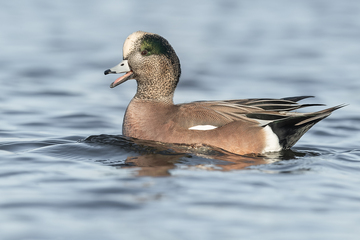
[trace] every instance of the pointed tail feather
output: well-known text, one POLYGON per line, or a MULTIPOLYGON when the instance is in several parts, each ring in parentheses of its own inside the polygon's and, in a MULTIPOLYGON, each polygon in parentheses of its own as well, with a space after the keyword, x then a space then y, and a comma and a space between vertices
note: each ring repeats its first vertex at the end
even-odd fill
POLYGON ((318 122, 327 117, 334 111, 345 106, 347 106, 343 104, 316 112, 310 113, 306 113, 293 115, 285 118, 273 121, 268 124, 276 135, 278 136, 280 145, 285 149, 291 148, 303 135, 305 133, 314 125, 318 122))
POLYGON ((283 100, 294 101, 292 102, 297 102, 304 99, 308 98, 312 98, 315 96, 297 96, 295 97, 288 97, 282 98, 283 100))

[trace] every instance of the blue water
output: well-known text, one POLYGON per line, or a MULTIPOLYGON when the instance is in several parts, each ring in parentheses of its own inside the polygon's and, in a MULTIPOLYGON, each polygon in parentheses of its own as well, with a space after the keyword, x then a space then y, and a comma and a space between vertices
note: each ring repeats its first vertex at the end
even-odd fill
MULTIPOLYGON (((205 239, 272 239, 276 240, 301 239, 359 239, 360 203, 360 8, 360 1, 311 0, 297 1, 275 0, 239 1, 235 0, 203 1, 160 1, 80 0, 76 1, 16 0, 0 2, 0 239, 8 240, 77 239, 97 240, 140 239, 205 239), (136 90, 135 81, 129 81, 114 89, 108 87, 117 76, 104 76, 102 71, 122 61, 122 43, 128 35, 138 29, 163 35, 173 46, 181 61, 183 74, 175 95, 175 103, 194 101, 262 97, 283 97, 303 95, 316 95, 304 103, 325 103, 329 106, 349 104, 315 126, 290 151, 262 156, 238 156, 225 153, 218 149, 201 149, 196 152, 176 146, 155 146, 148 142, 131 140, 121 136, 122 119, 126 107, 136 90)), ((320 110, 316 106, 309 111, 320 110)))

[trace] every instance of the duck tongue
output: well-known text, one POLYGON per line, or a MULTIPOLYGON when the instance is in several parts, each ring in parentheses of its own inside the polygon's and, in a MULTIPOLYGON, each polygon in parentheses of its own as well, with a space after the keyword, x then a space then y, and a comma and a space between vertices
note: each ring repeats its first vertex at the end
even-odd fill
POLYGON ((129 80, 133 73, 132 69, 131 71, 128 72, 124 75, 118 78, 112 83, 111 82, 110 88, 113 88, 128 80, 129 80))

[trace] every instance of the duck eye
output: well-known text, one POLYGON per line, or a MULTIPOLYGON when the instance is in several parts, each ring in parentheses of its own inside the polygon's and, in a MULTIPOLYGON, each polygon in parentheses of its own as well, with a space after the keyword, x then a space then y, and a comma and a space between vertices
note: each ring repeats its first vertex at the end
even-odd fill
POLYGON ((144 56, 148 54, 148 51, 147 50, 143 50, 141 53, 141 55, 145 55, 144 56))

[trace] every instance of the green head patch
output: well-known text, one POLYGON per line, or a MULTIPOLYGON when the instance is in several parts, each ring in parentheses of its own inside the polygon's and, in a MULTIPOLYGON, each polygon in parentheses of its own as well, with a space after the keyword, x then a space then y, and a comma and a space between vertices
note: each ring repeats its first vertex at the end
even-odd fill
POLYGON ((148 56, 154 54, 158 55, 162 54, 167 55, 168 53, 168 46, 167 48, 168 43, 164 39, 159 36, 153 35, 145 35, 141 43, 141 51, 142 55, 144 55, 148 56))

